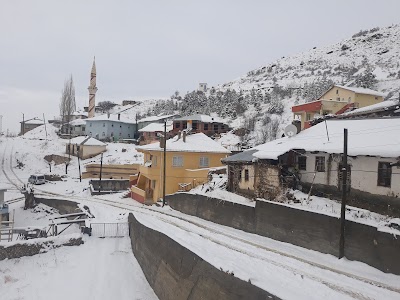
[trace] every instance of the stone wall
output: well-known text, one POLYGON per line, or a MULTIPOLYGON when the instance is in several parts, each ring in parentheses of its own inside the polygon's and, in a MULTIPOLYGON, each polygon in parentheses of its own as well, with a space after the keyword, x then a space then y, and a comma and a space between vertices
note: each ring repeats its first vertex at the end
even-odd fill
POLYGON ((204 299, 211 300, 262 299, 278 299, 278 298, 259 288, 248 282, 243 281, 227 273, 216 268, 192 252, 164 234, 149 228, 138 222, 134 216, 129 214, 130 234, 133 252, 143 271, 150 285, 160 300, 179 300, 183 299, 196 300, 204 299))
POLYGON ((51 199, 41 198, 35 197, 35 202, 38 203, 42 203, 46 205, 54 208, 58 210, 60 214, 67 214, 81 212, 81 210, 78 206, 76 202, 65 200, 51 199))
POLYGON ((54 239, 49 240, 43 239, 39 242, 30 243, 30 242, 27 243, 23 241, 20 243, 9 246, 5 245, 6 246, 0 246, 0 261, 6 259, 11 259, 18 258, 26 256, 32 256, 40 253, 44 253, 56 248, 63 246, 78 246, 83 244, 82 238, 81 237, 77 238, 72 238, 62 243, 54 243, 54 239))
MULTIPOLYGON (((173 208, 186 214, 197 216, 206 220, 270 238, 320 252, 338 256, 340 227, 340 222, 339 218, 286 206, 281 204, 263 201, 256 201, 256 207, 251 207, 200 195, 179 193, 167 196, 168 204, 173 208)), ((397 254, 400 250, 400 235, 391 234, 380 231, 375 227, 347 220, 345 238, 345 254, 346 258, 363 262, 385 272, 400 275, 400 261, 397 254)))

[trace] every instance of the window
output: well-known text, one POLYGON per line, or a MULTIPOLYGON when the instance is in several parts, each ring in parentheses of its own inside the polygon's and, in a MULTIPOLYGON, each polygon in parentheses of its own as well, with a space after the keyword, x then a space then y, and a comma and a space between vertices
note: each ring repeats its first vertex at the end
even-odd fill
POLYGON ((111 127, 114 127, 114 124, 112 124, 111 127))
POLYGON ((249 170, 247 169, 245 169, 245 181, 249 181, 249 170))
POLYGON ((209 167, 209 158, 207 157, 200 157, 200 164, 199 162, 200 167, 209 167))
POLYGON ((221 125, 221 130, 225 130, 225 126, 223 125, 221 125))
POLYGON ((183 124, 183 129, 186 129, 187 127, 187 123, 185 121, 183 124))
POLYGON ((375 100, 378 100, 378 97, 375 97, 375 100))
POLYGON ((214 124, 213 127, 213 129, 214 131, 218 131, 218 124, 214 124))
POLYGON ((204 125, 204 130, 209 130, 209 125, 210 124, 206 123, 204 125))
POLYGON ((105 123, 103 123, 103 127, 105 127, 105 123))
POLYGON ((197 130, 198 126, 197 122, 193 122, 192 127, 193 130, 197 130))
POLYGON ((174 156, 173 159, 172 166, 175 167, 182 167, 183 165, 183 157, 181 156, 174 156))
POLYGON ((82 131, 85 131, 85 126, 82 126, 82 131))
POLYGON ((242 171, 241 169, 238 173, 238 181, 241 182, 242 178, 242 171))
POLYGON ((337 94, 339 94, 339 90, 337 88, 336 93, 337 94))
POLYGON ((176 122, 175 124, 175 128, 180 128, 180 122, 176 122))
POLYGON ((102 132, 102 136, 105 136, 105 132, 102 132))
POLYGON ((311 119, 311 115, 312 114, 308 113, 306 115, 306 121, 312 120, 311 119))
POLYGON ((306 170, 306 165, 307 157, 303 156, 299 156, 297 159, 297 164, 298 170, 306 170))
POLYGON ((391 178, 392 170, 389 162, 379 162, 378 165, 378 182, 377 184, 378 186, 389 187, 391 186, 391 178))
POLYGON ((89 135, 90 136, 92 136, 92 132, 90 130, 89 135))
POLYGON ((120 125, 120 128, 122 128, 122 125, 120 125))
POLYGON ((315 171, 320 172, 325 172, 325 157, 323 156, 316 156, 315 161, 315 171))
POLYGON ((156 180, 151 180, 151 188, 154 189, 156 188, 156 180))
POLYGON ((157 156, 150 155, 150 159, 152 163, 152 166, 157 166, 157 156))

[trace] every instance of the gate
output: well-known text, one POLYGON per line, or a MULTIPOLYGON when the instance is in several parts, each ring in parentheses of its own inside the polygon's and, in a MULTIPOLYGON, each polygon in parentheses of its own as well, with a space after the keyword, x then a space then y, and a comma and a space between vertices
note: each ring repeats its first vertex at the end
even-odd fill
POLYGON ((110 237, 125 237, 129 236, 129 223, 91 223, 90 227, 91 235, 97 237, 101 238, 110 237))

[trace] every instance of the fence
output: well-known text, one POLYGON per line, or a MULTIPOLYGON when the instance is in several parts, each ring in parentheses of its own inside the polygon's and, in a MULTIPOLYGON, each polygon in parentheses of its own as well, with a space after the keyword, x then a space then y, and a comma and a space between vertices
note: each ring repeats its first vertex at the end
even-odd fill
POLYGON ((90 227, 91 235, 95 237, 105 238, 106 237, 124 237, 129 236, 129 227, 128 223, 91 223, 90 227))

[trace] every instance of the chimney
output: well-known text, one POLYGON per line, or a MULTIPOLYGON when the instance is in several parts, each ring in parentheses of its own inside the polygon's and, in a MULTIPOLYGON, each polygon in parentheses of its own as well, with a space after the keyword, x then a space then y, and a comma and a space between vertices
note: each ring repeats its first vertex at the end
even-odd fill
POLYGON ((120 120, 120 112, 118 115, 118 120, 120 120))
POLYGON ((187 142, 186 141, 187 132, 185 131, 183 131, 183 142, 187 142))

